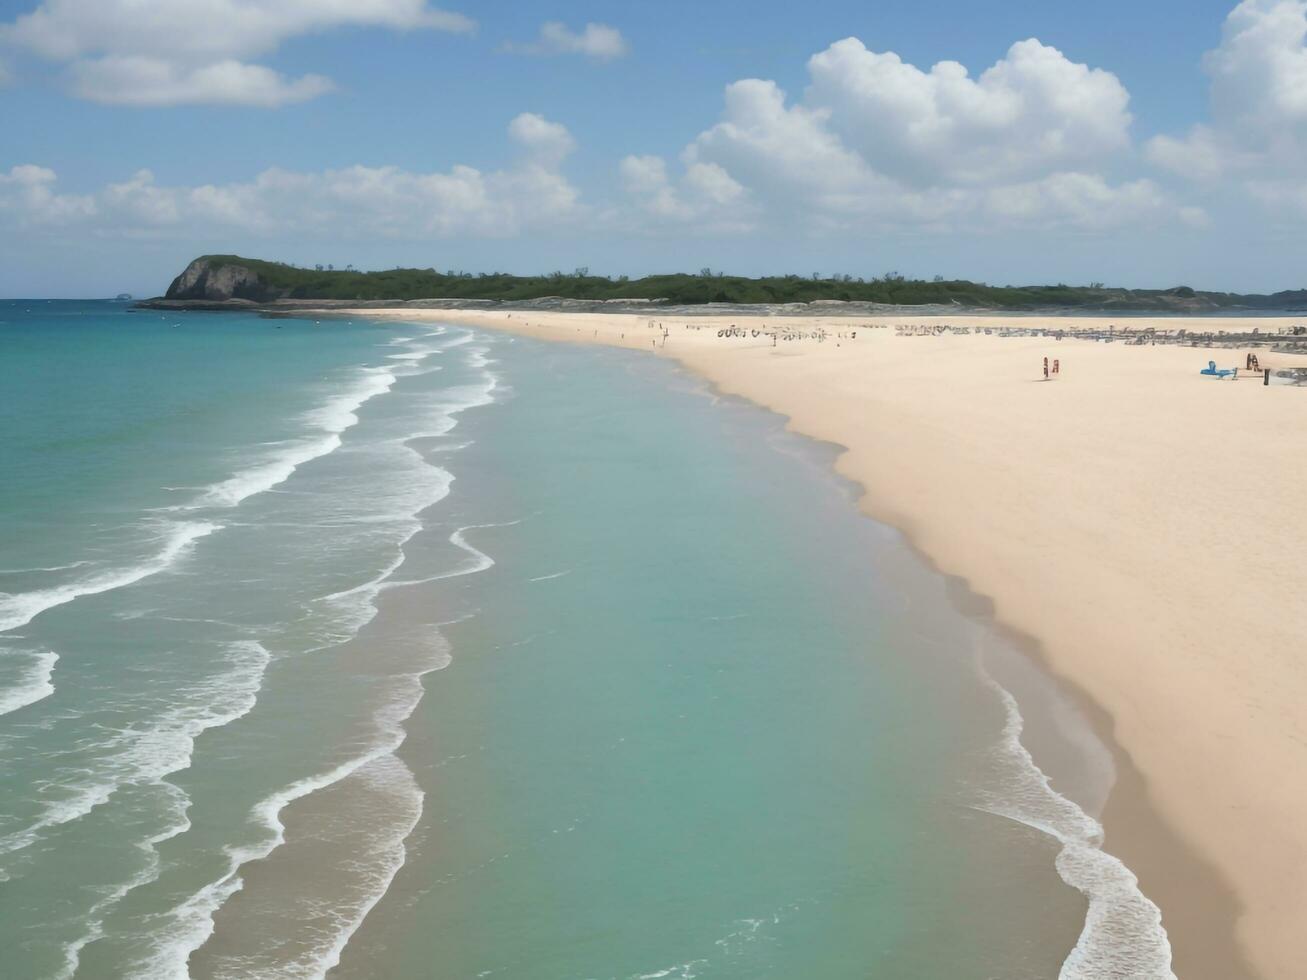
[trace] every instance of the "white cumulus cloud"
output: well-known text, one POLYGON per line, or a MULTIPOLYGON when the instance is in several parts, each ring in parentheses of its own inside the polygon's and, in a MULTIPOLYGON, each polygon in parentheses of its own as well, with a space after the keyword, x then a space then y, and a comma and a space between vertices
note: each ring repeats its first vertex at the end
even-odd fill
POLYGON ((550 121, 536 113, 523 113, 511 121, 508 134, 524 150, 533 161, 546 167, 556 167, 575 150, 575 141, 564 125, 550 121))
POLYGON ((918 185, 938 182, 981 183, 1022 177, 1097 162, 1129 146, 1129 94, 1113 73, 1069 61, 1060 51, 1032 39, 1013 44, 1004 58, 973 79, 963 65, 945 60, 925 71, 904 62, 894 52, 872 53, 857 38, 847 38, 813 57, 809 64, 812 81, 805 101, 809 107, 828 110, 831 129, 878 171, 918 185))
POLYGON ((1213 114, 1219 121, 1259 133, 1286 125, 1297 127, 1307 124, 1307 4, 1301 0, 1244 0, 1227 17, 1220 46, 1206 55, 1203 65, 1212 79, 1213 114))
POLYGON ((546 55, 578 54, 600 61, 610 61, 625 56, 630 50, 629 44, 618 29, 608 25, 590 22, 579 31, 574 31, 561 22, 551 21, 542 25, 536 40, 526 44, 511 43, 504 46, 506 50, 516 53, 546 55))
POLYGON ((51 226, 65 225, 92 217, 96 212, 95 202, 91 197, 58 193, 56 188, 57 180, 55 172, 47 168, 31 165, 18 165, 5 172, 0 172, 0 218, 7 218, 18 227, 51 226))
POLYGON ((878 180, 865 159, 846 146, 829 125, 830 111, 788 104, 785 93, 774 82, 749 78, 727 86, 723 120, 699 136, 687 150, 687 157, 695 162, 715 163, 747 186, 754 186, 778 196, 787 194, 837 206, 846 195, 861 193, 878 180))
POLYGON ((624 189, 636 202, 643 216, 660 222, 679 224, 692 222, 705 230, 721 232, 745 231, 752 227, 753 214, 744 187, 718 165, 690 161, 679 178, 671 177, 665 159, 652 155, 629 155, 620 162, 619 171, 624 189))
POLYGON ((191 68, 165 60, 141 56, 126 56, 79 61, 72 66, 73 92, 84 99, 109 104, 141 106, 167 106, 187 104, 238 104, 259 107, 272 107, 310 100, 332 90, 333 86, 329 79, 313 73, 292 80, 265 66, 228 60, 191 68))
POLYGON ((424 0, 43 0, 35 10, 0 26, 0 39, 51 60, 70 64, 73 93, 102 102, 131 105, 171 105, 191 103, 220 103, 269 107, 310 99, 331 89, 330 81, 313 73, 291 80, 270 68, 247 60, 274 52, 284 41, 307 34, 346 27, 383 27, 398 30, 425 29, 463 33, 475 30, 475 22, 463 15, 433 8, 424 0))
POLYGON ((0 224, 33 229, 74 224, 106 234, 200 237, 238 232, 266 236, 441 238, 463 235, 492 238, 513 236, 535 228, 553 228, 582 218, 585 212, 579 193, 559 169, 574 144, 566 128, 537 116, 523 114, 512 122, 509 133, 524 151, 516 165, 489 173, 463 164, 442 172, 415 172, 391 166, 356 166, 316 172, 300 172, 271 167, 247 181, 193 186, 162 185, 148 169, 86 196, 60 192, 55 172, 26 164, 0 174, 0 224))
MULTIPOLYGON (((749 78, 727 85, 721 120, 692 141, 682 155, 688 169, 710 167, 737 189, 737 197, 776 220, 824 231, 896 226, 935 229, 1014 227, 1067 228, 1095 231, 1136 223, 1201 220, 1196 212, 1185 210, 1151 180, 1113 181, 1107 173, 1131 156, 1129 93, 1112 73, 1073 62, 1055 49, 1030 39, 1013 45, 1002 59, 973 79, 962 65, 945 61, 923 71, 890 52, 871 52, 861 41, 851 38, 835 43, 809 60, 810 83, 802 99, 793 102, 775 82, 749 78)), ((635 156, 621 165, 626 192, 646 209, 685 215, 707 209, 693 206, 668 175, 665 161, 635 156)))
POLYGON ((1210 80, 1211 120, 1194 126, 1183 136, 1161 135, 1148 142, 1147 157, 1160 168, 1195 181, 1238 189, 1273 209, 1286 208, 1307 215, 1307 104, 1307 0, 1242 0, 1224 22, 1221 43, 1204 57, 1204 68, 1210 80))
POLYGON ((1100 175, 1063 171, 1032 182, 1002 186, 987 192, 980 202, 980 216, 1005 224, 1039 228, 1070 227, 1087 230, 1103 230, 1173 218, 1191 227, 1205 224, 1205 215, 1197 209, 1177 208, 1163 190, 1151 180, 1144 179, 1113 185, 1100 175))

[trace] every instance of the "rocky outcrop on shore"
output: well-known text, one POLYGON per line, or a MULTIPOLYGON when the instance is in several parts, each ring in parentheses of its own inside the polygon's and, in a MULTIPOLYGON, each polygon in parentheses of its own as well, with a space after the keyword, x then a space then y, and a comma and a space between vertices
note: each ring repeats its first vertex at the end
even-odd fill
POLYGON ((283 297, 284 293, 271 287, 262 281, 256 272, 245 266, 233 264, 218 264, 208 257, 201 257, 191 262, 183 272, 173 280, 165 295, 165 300, 210 303, 227 303, 234 300, 241 300, 251 303, 271 302, 283 297))

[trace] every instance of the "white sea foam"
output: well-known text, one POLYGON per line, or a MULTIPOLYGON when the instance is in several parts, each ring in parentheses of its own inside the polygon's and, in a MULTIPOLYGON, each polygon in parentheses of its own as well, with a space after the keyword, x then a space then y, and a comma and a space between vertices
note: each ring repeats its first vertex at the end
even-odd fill
POLYGON ((472 559, 471 564, 452 572, 444 573, 421 580, 423 582, 436 580, 483 571, 495 566, 495 561, 491 556, 472 545, 466 540, 465 532, 479 529, 514 526, 521 523, 520 520, 506 522, 479 524, 462 527, 453 532, 449 538, 450 542, 469 554, 472 559))
MULTIPOLYGON (((55 976, 60 980, 72 980, 79 968, 82 952, 87 946, 104 937, 104 918, 127 895, 157 879, 162 864, 157 845, 189 831, 191 825, 188 813, 191 801, 182 789, 166 779, 167 775, 189 767, 195 738, 207 730, 222 727, 243 717, 254 708, 270 656, 262 645, 253 641, 241 641, 228 645, 228 671, 198 688, 192 695, 193 701, 166 714, 161 728, 172 732, 175 740, 185 744, 185 759, 167 772, 148 775, 148 768, 140 773, 155 790, 166 797, 170 819, 165 827, 136 845, 143 855, 141 867, 126 881, 110 889, 86 913, 85 931, 63 947, 63 967, 55 976), (213 698, 207 706, 200 703, 207 695, 213 698)), ((158 760, 169 759, 179 762, 177 754, 165 751, 157 755, 158 760)))
MULTIPOLYGON (((383 703, 373 717, 376 741, 365 751, 322 773, 298 780, 254 804, 249 819, 265 831, 265 839, 255 844, 228 849, 229 870, 168 913, 168 923, 156 933, 149 955, 138 964, 134 974, 154 978, 186 978, 188 959, 214 932, 216 912, 245 885, 240 873, 245 864, 267 858, 286 841, 282 812, 291 803, 336 784, 380 762, 380 772, 402 773, 411 782, 412 775, 395 754, 406 738, 404 726, 423 696, 422 677, 447 666, 451 660, 442 636, 433 632, 426 660, 413 673, 395 676, 395 689, 390 699, 383 703)), ((382 896, 403 863, 402 843, 420 815, 421 793, 413 781, 416 810, 409 825, 397 837, 400 854, 382 854, 384 866, 394 866, 379 873, 378 888, 361 909, 343 917, 342 931, 329 946, 317 952, 312 961, 292 970, 284 967, 275 975, 320 977, 335 964, 354 930, 382 896)))
POLYGON ((398 552, 387 566, 372 579, 353 588, 322 597, 320 601, 335 610, 336 616, 326 629, 327 642, 320 649, 347 642, 355 636, 374 619, 378 611, 375 601, 387 580, 405 561, 403 546, 422 529, 420 524, 415 524, 401 542, 398 552))
POLYGON ((288 441, 271 458, 247 468, 207 489, 192 503, 177 509, 190 510, 206 507, 235 507, 249 497, 266 492, 285 482, 301 466, 310 461, 332 453, 343 444, 340 435, 334 432, 318 438, 288 441))
POLYGON ((440 344, 439 349, 445 351, 460 347, 472 342, 475 336, 471 331, 464 331, 453 336, 447 341, 440 344))
POLYGON ((362 369, 362 374, 352 389, 305 414, 305 419, 324 431, 340 433, 356 425, 359 420, 356 412, 364 404, 373 398, 389 391, 397 379, 392 369, 380 367, 362 369))
MULTIPOLYGON (((342 444, 341 434, 359 422, 357 410, 368 401, 391 390, 401 368, 364 367, 357 381, 346 391, 304 414, 303 419, 319 433, 307 438, 280 443, 273 455, 203 490, 192 503, 165 509, 183 511, 212 507, 231 508, 253 495, 266 492, 286 481, 303 464, 336 451, 342 444)), ((163 570, 183 555, 194 540, 221 529, 223 525, 201 522, 173 523, 170 535, 159 554, 132 567, 97 572, 72 582, 21 593, 0 592, 0 633, 24 626, 43 611, 82 597, 130 585, 163 570)), ((28 571, 56 571, 77 568, 88 563, 80 562, 28 571)), ((412 353, 425 357, 437 348, 430 348, 412 353)))
POLYGON ((453 477, 448 471, 425 462, 412 447, 404 446, 430 472, 434 479, 423 494, 409 501, 410 509, 406 514, 386 518, 389 524, 407 517, 407 526, 397 542, 395 553, 389 562, 371 579, 355 587, 321 597, 319 601, 334 610, 336 614, 328 628, 328 646, 348 641, 374 619, 377 613, 375 599, 391 577, 405 563, 405 546, 425 527, 416 515, 448 496, 453 477))
POLYGON ((305 413, 301 418, 320 433, 311 437, 283 442, 271 456, 204 490, 195 501, 178 509, 193 509, 205 507, 233 508, 250 497, 270 490, 285 482, 298 468, 311 461, 334 452, 343 444, 341 434, 358 423, 357 409, 372 399, 389 391, 397 379, 396 373, 386 368, 364 368, 357 382, 348 391, 305 413))
POLYGON ((1021 740, 1023 721, 1015 697, 985 673, 985 680, 1001 700, 1007 714, 998 757, 1000 789, 985 793, 984 811, 1022 823, 1054 838, 1062 845, 1055 864, 1062 879, 1090 899, 1086 921, 1076 945, 1060 969, 1059 980, 1097 980, 1104 977, 1128 977, 1132 980, 1175 980, 1171 967, 1171 949, 1158 907, 1140 891, 1136 876, 1118 859, 1102 850, 1103 828, 1094 818, 1054 789, 1021 740))
POLYGON ((374 879, 371 893, 353 908, 337 913, 335 935, 330 943, 289 968, 280 965, 272 972, 262 974, 269 980, 277 980, 282 977, 313 978, 323 977, 338 965, 345 948, 372 909, 381 901, 406 860, 407 854, 405 843, 421 816, 425 794, 420 789, 410 769, 395 754, 388 754, 360 770, 360 775, 385 786, 385 791, 392 793, 397 787, 407 792, 406 809, 384 832, 384 836, 370 842, 377 864, 372 873, 374 879))
MULTIPOLYGON (((41 815, 23 829, 0 838, 0 855, 18 851, 40 839, 45 832, 78 820, 109 801, 122 788, 129 785, 163 785, 165 794, 175 799, 174 788, 164 777, 190 767, 196 737, 210 729, 222 727, 244 716, 253 708, 269 657, 265 647, 251 640, 228 645, 225 670, 181 693, 178 702, 158 713, 146 727, 121 729, 104 738, 101 752, 89 764, 81 761, 69 768, 74 780, 64 784, 56 767, 49 784, 64 795, 47 803, 41 815)), ((178 820, 185 820, 185 807, 176 815, 178 820)), ((174 835, 170 831, 158 839, 174 835)))
POLYGON ((29 623, 42 612, 84 596, 97 594, 131 585, 167 569, 187 554, 193 542, 220 529, 221 525, 205 522, 177 522, 171 524, 162 548, 153 556, 135 565, 99 572, 68 583, 23 593, 0 593, 0 632, 16 629, 29 623))
POLYGON ((166 922, 164 936, 154 940, 150 952, 133 966, 132 975, 147 980, 185 980, 189 977, 187 962, 191 952, 204 944, 213 932, 216 912, 243 884, 239 877, 232 875, 219 880, 199 890, 175 908, 157 918, 166 922))
POLYGON ((491 404, 496 401, 495 393, 500 386, 499 376, 482 367, 482 380, 476 383, 446 388, 434 394, 429 409, 434 416, 434 426, 413 431, 405 436, 409 439, 434 438, 446 435, 456 427, 458 414, 466 410, 491 404))
MULTIPOLYGON (((334 911, 331 934, 313 945, 292 962, 281 961, 266 967, 257 966, 258 957, 245 953, 228 962, 219 963, 213 972, 216 977, 234 980, 282 980, 323 977, 337 965, 350 938, 386 892, 407 857, 405 842, 421 815, 423 795, 407 766, 393 754, 385 754, 349 773, 384 785, 375 791, 393 793, 399 787, 407 796, 394 802, 403 810, 368 843, 375 865, 366 869, 357 855, 353 858, 355 872, 370 877, 371 890, 357 904, 334 911)), ((239 874, 232 874, 203 888, 169 913, 171 921, 165 933, 154 941, 151 952, 133 967, 133 975, 151 980, 188 980, 188 962, 193 951, 200 948, 214 932, 216 914, 226 901, 242 889, 244 884, 239 874)))
POLYGON ((21 658, 27 662, 20 670, 16 681, 0 691, 0 716, 4 715, 40 701, 54 693, 52 679, 54 667, 59 658, 53 651, 43 650, 32 652, 0 647, 0 662, 21 658))
MULTIPOLYGON (((339 643, 355 635, 376 616, 375 598, 386 587, 419 583, 392 581, 392 577, 405 560, 404 547, 424 527, 416 516, 446 497, 454 478, 449 471, 430 463, 410 445, 413 440, 444 435, 455 428, 460 414, 469 409, 494 403, 498 378, 484 367, 483 349, 470 351, 469 363, 476 359, 484 376, 480 383, 443 389, 426 409, 435 416, 435 427, 409 433, 394 441, 440 477, 429 496, 416 499, 408 516, 414 521, 399 541, 392 561, 371 579, 357 586, 322 597, 323 602, 336 608, 344 617, 340 625, 343 631, 332 636, 331 643, 339 643)), ((460 535, 471 527, 458 529, 450 541, 474 556, 474 563, 419 581, 425 583, 484 570, 495 563, 488 556, 467 544, 460 535)), ((468 333, 459 343, 465 343, 472 337, 468 333)))
MULTIPOLYGON (((189 956, 212 936, 218 910, 244 887, 241 869, 249 863, 267 858, 287 841, 281 813, 289 804, 352 777, 384 781, 390 790, 407 791, 409 814, 382 831, 370 850, 372 889, 365 900, 338 910, 335 935, 293 964, 280 963, 270 977, 321 977, 338 962, 346 944, 373 906, 383 897, 405 860, 404 842, 421 814, 422 793, 396 753, 406 736, 405 725, 423 696, 422 677, 449 664, 450 658, 443 637, 433 627, 423 656, 412 672, 389 678, 391 693, 373 715, 374 734, 367 749, 324 772, 296 781, 256 803, 249 819, 265 830, 261 842, 229 849, 228 871, 167 913, 136 973, 144 977, 185 978, 189 956)), ((452 475, 428 462, 407 443, 428 433, 409 433, 396 440, 439 476, 430 493, 410 499, 411 519, 398 539, 394 557, 374 577, 358 586, 322 597, 322 601, 345 613, 342 634, 332 637, 335 644, 356 636, 377 614, 376 600, 382 589, 415 583, 394 581, 405 560, 404 546, 423 528, 416 515, 447 495, 452 475)), ((498 378, 485 369, 484 349, 471 351, 468 364, 483 370, 482 383, 442 390, 431 407, 442 435, 457 425, 457 415, 466 409, 493 402, 498 378)), ((466 541, 465 532, 478 528, 503 525, 472 525, 455 530, 449 540, 471 557, 454 570, 418 580, 425 582, 478 573, 494 565, 494 559, 466 541)), ((454 338, 444 349, 462 346, 471 341, 471 333, 454 338)), ((241 967, 241 976, 263 976, 245 959, 241 967)), ((402 522, 406 516, 398 513, 386 520, 402 522)))
POLYGON ((143 854, 143 865, 126 881, 106 890, 102 899, 94 904, 86 913, 83 934, 62 946, 63 962, 61 969, 54 975, 55 980, 74 980, 80 966, 82 953, 86 947, 105 937, 104 920, 109 911, 131 892, 157 879, 161 865, 157 845, 188 830, 191 824, 184 814, 188 801, 181 789, 169 783, 162 783, 160 787, 171 793, 174 811, 183 813, 182 820, 159 833, 135 845, 143 854))
POLYGON ((410 580, 398 580, 381 583, 381 588, 399 587, 425 584, 481 572, 487 570, 496 564, 491 556, 467 542, 463 532, 477 529, 514 526, 521 523, 520 519, 515 521, 470 525, 458 529, 451 534, 448 540, 470 556, 470 560, 452 570, 410 580))

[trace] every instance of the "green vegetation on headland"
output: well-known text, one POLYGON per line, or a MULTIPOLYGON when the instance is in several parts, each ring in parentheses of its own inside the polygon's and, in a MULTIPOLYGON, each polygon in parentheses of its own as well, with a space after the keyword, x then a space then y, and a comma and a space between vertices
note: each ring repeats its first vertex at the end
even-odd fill
POLYGON ((217 302, 235 299, 261 303, 290 300, 374 301, 440 299, 523 302, 551 297, 597 301, 655 301, 675 305, 728 304, 779 304, 836 301, 907 306, 949 306, 1016 310, 1062 308, 1200 312, 1227 309, 1283 310, 1307 309, 1307 290, 1284 291, 1267 296, 1195 291, 1187 286, 1161 290, 1132 290, 1106 287, 1098 283, 1087 286, 993 286, 961 280, 917 280, 891 273, 873 278, 802 276, 794 275, 753 278, 730 276, 706 269, 697 274, 666 274, 634 279, 590 275, 587 269, 524 277, 501 273, 477 274, 429 269, 399 269, 370 272, 318 266, 312 269, 230 255, 208 255, 194 260, 169 288, 166 299, 217 302))

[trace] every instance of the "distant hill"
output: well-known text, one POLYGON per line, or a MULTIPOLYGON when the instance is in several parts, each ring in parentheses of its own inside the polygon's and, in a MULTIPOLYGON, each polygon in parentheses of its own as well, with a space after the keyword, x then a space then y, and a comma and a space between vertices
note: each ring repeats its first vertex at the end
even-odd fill
POLYGON ((1200 313, 1224 310, 1307 310, 1307 290, 1282 291, 1268 296, 1198 291, 1186 286, 1160 290, 1132 290, 1100 286, 993 286, 961 280, 915 280, 893 275, 865 281, 849 277, 805 278, 796 275, 758 278, 733 277, 715 273, 654 275, 639 279, 596 277, 586 271, 522 277, 505 274, 440 273, 432 269, 400 269, 370 272, 301 267, 232 255, 207 255, 196 259, 172 282, 164 299, 177 301, 274 303, 279 300, 393 300, 454 299, 520 302, 550 297, 582 300, 649 301, 679 305, 715 303, 748 304, 779 304, 836 301, 907 306, 948 306, 1010 310, 1069 309, 1200 313))

